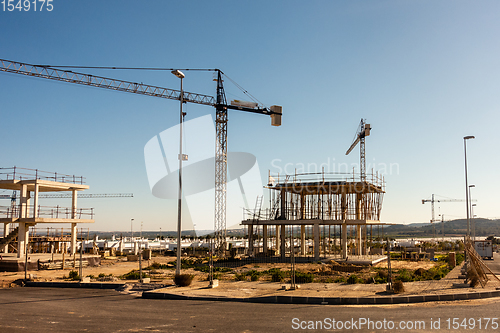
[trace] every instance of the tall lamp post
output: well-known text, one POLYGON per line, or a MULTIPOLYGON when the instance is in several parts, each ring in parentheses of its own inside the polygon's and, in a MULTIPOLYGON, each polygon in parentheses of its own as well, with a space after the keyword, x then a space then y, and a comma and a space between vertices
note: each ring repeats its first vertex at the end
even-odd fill
POLYGON ((184 116, 183 109, 183 80, 185 76, 180 70, 174 70, 170 72, 180 79, 180 94, 179 98, 180 102, 180 133, 179 154, 178 159, 179 157, 179 181, 178 204, 178 213, 177 236, 177 256, 176 271, 176 275, 179 275, 181 270, 181 220, 182 198, 182 163, 184 156, 182 150, 182 140, 183 120, 184 116))
POLYGON ((470 228, 469 201, 469 191, 467 175, 467 163, 466 144, 467 140, 476 138, 473 136, 466 136, 462 139, 464 139, 464 148, 465 166, 465 170, 466 200, 466 205, 467 225, 467 236, 471 237, 470 236, 470 228))
POLYGON ((475 235, 476 235, 475 231, 476 223, 476 219, 477 215, 474 214, 474 207, 476 207, 476 204, 472 204, 471 207, 471 214, 473 221, 472 225, 472 229, 473 241, 475 241, 475 235))
POLYGON ((131 239, 130 239, 132 243, 133 233, 133 223, 132 223, 134 220, 135 219, 131 219, 131 235, 131 239))

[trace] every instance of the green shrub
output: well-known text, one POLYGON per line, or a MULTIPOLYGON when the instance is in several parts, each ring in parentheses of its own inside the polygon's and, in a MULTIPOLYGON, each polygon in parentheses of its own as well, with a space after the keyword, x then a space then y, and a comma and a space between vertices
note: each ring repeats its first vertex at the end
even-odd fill
POLYGON ((310 273, 295 272, 295 282, 298 283, 312 283, 314 279, 314 274, 310 273))
POLYGON ((345 277, 342 276, 334 280, 335 283, 346 283, 346 281, 345 277))
POLYGON ((415 270, 414 275, 417 276, 421 277, 425 275, 426 271, 426 270, 422 268, 417 268, 419 269, 415 270))
POLYGON ((464 261, 464 254, 462 253, 456 253, 456 264, 459 265, 464 261))
MULTIPOLYGON (((139 280, 140 278, 140 276, 139 271, 136 270, 132 270, 132 271, 123 275, 122 276, 123 279, 132 280, 139 280)), ((142 273, 142 278, 144 278, 147 276, 145 272, 142 273)))
POLYGON ((184 287, 189 286, 191 283, 193 279, 193 275, 187 274, 179 274, 174 276, 174 282, 177 286, 184 287))
POLYGON ((433 280, 439 280, 446 276, 448 273, 450 271, 448 266, 446 265, 441 265, 443 266, 434 267, 428 270, 427 272, 426 279, 433 280))
POLYGON ((387 270, 383 269, 379 269, 381 270, 378 270, 377 275, 374 277, 375 283, 379 284, 383 283, 387 283, 388 275, 388 274, 387 270))
POLYGON ((359 279, 357 275, 353 274, 352 275, 351 274, 347 280, 347 283, 350 284, 357 284, 359 281, 359 279))
MULTIPOLYGON (((228 272, 232 272, 233 270, 232 268, 224 267, 218 267, 214 266, 213 268, 213 272, 221 272, 223 273, 228 272)), ((209 265, 204 265, 206 266, 201 266, 194 268, 194 270, 199 271, 206 273, 209 273, 210 269, 209 265)))
POLYGON ((406 269, 401 269, 399 272, 399 274, 398 279, 402 281, 403 282, 410 282, 414 280, 412 272, 411 272, 406 269))
POLYGON ((80 277, 77 271, 73 270, 69 272, 69 279, 74 280, 80 280, 80 277))
POLYGON ((271 275, 271 281, 274 282, 280 282, 284 281, 286 277, 286 273, 282 271, 279 269, 275 270, 274 270, 271 275))
POLYGON ((238 281, 246 281, 247 279, 246 280, 246 275, 242 273, 243 274, 235 274, 235 280, 238 281))
POLYGON ((260 277, 261 274, 260 273, 256 271, 252 271, 251 275, 250 273, 251 281, 258 281, 260 277))

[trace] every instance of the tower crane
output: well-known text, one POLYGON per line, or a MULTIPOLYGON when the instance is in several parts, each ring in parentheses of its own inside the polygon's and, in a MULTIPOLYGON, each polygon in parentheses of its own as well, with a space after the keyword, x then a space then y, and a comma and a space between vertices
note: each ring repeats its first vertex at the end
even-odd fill
POLYGON ((355 148, 358 143, 360 144, 360 178, 362 182, 366 182, 366 172, 365 149, 365 138, 370 135, 370 131, 371 129, 370 124, 366 124, 366 119, 361 119, 360 123, 356 132, 354 141, 346 152, 347 156, 355 148))
POLYGON ((215 245, 220 255, 225 250, 226 230, 226 199, 227 177, 227 125, 229 109, 267 115, 271 116, 271 125, 281 127, 282 107, 275 105, 268 108, 254 103, 242 103, 236 100, 227 105, 222 78, 223 72, 219 69, 212 69, 217 75, 217 82, 216 97, 202 94, 193 93, 171 89, 127 81, 81 73, 61 69, 56 66, 36 65, 0 59, 0 71, 17 74, 95 87, 167 99, 178 100, 184 103, 192 103, 213 106, 216 110, 216 135, 215 178, 215 245))
MULTIPOLYGON (((435 207, 434 203, 437 202, 463 202, 466 200, 460 199, 439 199, 437 200, 433 197, 436 195, 432 194, 431 199, 422 199, 422 204, 426 204, 424 203, 429 202, 431 203, 431 218, 430 222, 433 226, 433 235, 435 238, 435 227, 433 223, 436 221, 435 218, 435 207)), ((477 200, 472 200, 475 201, 477 200)))

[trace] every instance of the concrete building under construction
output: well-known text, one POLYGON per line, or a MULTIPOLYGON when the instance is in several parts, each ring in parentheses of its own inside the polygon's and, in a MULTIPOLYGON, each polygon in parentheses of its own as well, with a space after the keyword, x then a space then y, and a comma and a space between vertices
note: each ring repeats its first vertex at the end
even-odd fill
MULTIPOLYGON (((12 193, 19 193, 19 197, 13 196, 10 206, 0 206, 0 223, 3 223, 3 236, 0 240, 0 252, 2 252, 2 262, 9 261, 16 261, 21 266, 25 265, 23 257, 27 257, 30 233, 30 228, 40 224, 61 225, 67 224, 70 230, 69 237, 61 237, 62 242, 69 239, 69 253, 75 255, 77 248, 77 225, 83 223, 94 223, 93 217, 94 213, 92 208, 77 208, 77 193, 90 187, 84 184, 84 178, 71 175, 45 172, 37 170, 12 167, 14 168, 0 168, 0 189, 16 191, 12 193), (71 201, 69 207, 57 206, 53 207, 40 205, 40 199, 47 192, 64 192, 68 193, 71 201)), ((53 247, 50 252, 54 251, 53 247)))
POLYGON ((314 260, 319 260, 320 253, 329 254, 332 244, 336 247, 337 241, 332 242, 332 226, 334 238, 336 234, 336 227, 340 227, 340 254, 344 260, 348 255, 348 229, 354 234, 355 254, 360 255, 367 254, 366 242, 367 228, 376 225, 381 225, 380 217, 385 186, 385 180, 376 174, 367 175, 363 177, 352 174, 316 173, 308 173, 277 177, 270 177, 269 184, 265 187, 270 190, 270 208, 261 210, 262 198, 257 204, 255 210, 249 213, 241 224, 248 226, 249 248, 249 253, 261 252, 265 254, 271 253, 285 258, 287 245, 298 249, 293 251, 303 256, 311 251, 314 260), (255 251, 254 247, 255 239, 255 231, 262 228, 262 248, 255 251), (312 250, 309 246, 308 238, 312 238, 312 250), (305 236, 312 231, 312 237, 305 236))

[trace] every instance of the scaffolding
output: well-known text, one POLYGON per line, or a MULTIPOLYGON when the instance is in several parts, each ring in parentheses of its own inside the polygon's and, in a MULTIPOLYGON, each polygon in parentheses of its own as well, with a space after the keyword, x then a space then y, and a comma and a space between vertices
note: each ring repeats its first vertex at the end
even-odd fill
POLYGON ((348 254, 364 255, 368 254, 368 239, 373 240, 373 225, 381 226, 380 217, 385 186, 384 178, 373 172, 363 180, 356 173, 346 174, 320 172, 289 175, 269 175, 269 181, 266 187, 270 192, 270 208, 262 209, 262 200, 258 200, 254 210, 246 210, 242 224, 248 226, 249 253, 280 254, 284 260, 287 252, 296 252, 303 256, 311 254, 315 260, 319 260, 321 254, 325 255, 340 252, 343 258, 347 259, 348 254), (352 240, 348 238, 349 232, 352 240))

